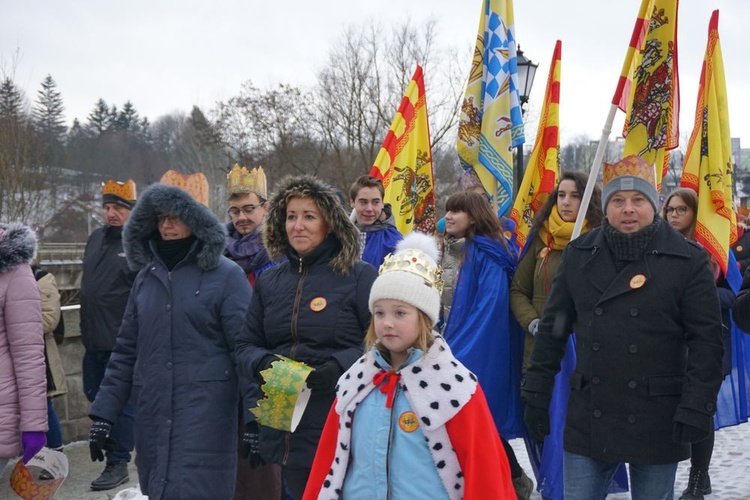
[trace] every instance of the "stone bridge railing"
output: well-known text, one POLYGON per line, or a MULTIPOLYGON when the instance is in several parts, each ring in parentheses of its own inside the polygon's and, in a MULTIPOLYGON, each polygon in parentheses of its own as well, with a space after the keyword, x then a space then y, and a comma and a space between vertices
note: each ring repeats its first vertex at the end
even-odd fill
POLYGON ((43 243, 38 250, 38 258, 40 266, 55 275, 58 287, 61 291, 68 290, 77 290, 80 288, 82 269, 82 261, 85 248, 85 243, 43 243))

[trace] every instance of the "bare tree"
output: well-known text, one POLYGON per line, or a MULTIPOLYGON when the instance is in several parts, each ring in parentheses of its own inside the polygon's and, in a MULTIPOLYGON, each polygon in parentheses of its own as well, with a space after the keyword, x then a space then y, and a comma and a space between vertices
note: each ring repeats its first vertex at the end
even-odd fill
POLYGON ((319 73, 315 91, 316 121, 319 132, 329 151, 328 174, 336 183, 346 186, 355 178, 370 169, 415 69, 417 65, 423 66, 433 149, 439 148, 443 141, 453 137, 463 90, 464 76, 458 62, 457 50, 442 50, 435 45, 436 24, 431 21, 419 29, 408 22, 386 29, 376 23, 347 28, 339 41, 330 51, 327 64, 319 73))
POLYGON ((262 165, 272 177, 277 178, 290 173, 308 173, 318 176, 325 154, 325 146, 316 135, 313 120, 312 96, 307 92, 291 85, 281 84, 265 90, 259 89, 250 82, 245 82, 239 95, 219 103, 214 128, 220 143, 226 146, 233 160, 245 166, 262 165))

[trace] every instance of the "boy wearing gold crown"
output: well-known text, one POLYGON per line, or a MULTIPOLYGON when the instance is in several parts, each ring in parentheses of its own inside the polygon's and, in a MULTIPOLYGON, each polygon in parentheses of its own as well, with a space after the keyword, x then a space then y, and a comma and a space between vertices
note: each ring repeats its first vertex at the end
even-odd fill
POLYGON ((564 439, 564 498, 605 499, 608 483, 620 463, 630 463, 632 499, 672 499, 677 463, 690 457, 690 445, 708 436, 722 375, 721 312, 705 250, 685 238, 657 215, 657 194, 653 167, 637 156, 630 156, 613 165, 605 165, 603 197, 605 220, 602 226, 570 242, 564 253, 539 326, 530 366, 522 382, 522 395, 527 404, 525 420, 532 435, 539 441, 549 432, 549 406, 552 390, 569 335, 576 333, 576 366, 572 376, 564 439))
POLYGON ((229 207, 227 212, 231 220, 226 226, 228 235, 225 255, 243 268, 252 287, 261 272, 272 267, 276 264, 269 258, 262 240, 262 229, 267 213, 267 192, 266 177, 262 167, 255 168, 250 171, 236 164, 227 176, 228 185, 229 207))
MULTIPOLYGON (((107 364, 114 349, 116 337, 123 317, 131 287, 137 273, 128 268, 122 244, 122 232, 136 202, 136 187, 134 181, 121 182, 109 180, 102 186, 102 202, 106 225, 94 231, 87 241, 83 261, 83 271, 80 292, 81 299, 80 320, 81 336, 85 351, 83 359, 83 383, 85 395, 89 401, 93 402, 99 390, 107 364)), ((127 468, 134 445, 133 428, 134 408, 128 403, 121 417, 113 424, 112 438, 115 443, 106 453, 106 466, 101 475, 91 483, 92 490, 109 490, 129 480, 127 468)))

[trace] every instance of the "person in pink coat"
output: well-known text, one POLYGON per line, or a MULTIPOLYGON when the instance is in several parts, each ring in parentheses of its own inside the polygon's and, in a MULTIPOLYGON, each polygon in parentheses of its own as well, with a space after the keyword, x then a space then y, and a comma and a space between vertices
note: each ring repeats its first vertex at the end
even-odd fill
POLYGON ((0 225, 0 475, 9 460, 22 453, 26 464, 46 443, 47 420, 46 381, 40 293, 30 265, 36 250, 36 238, 29 228, 20 224, 0 225))

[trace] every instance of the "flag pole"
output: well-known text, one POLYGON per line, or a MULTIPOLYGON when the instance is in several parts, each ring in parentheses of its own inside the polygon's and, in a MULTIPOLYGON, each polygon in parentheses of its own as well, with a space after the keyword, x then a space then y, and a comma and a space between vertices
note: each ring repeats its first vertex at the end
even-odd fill
POLYGON ((498 179, 493 177, 493 194, 492 198, 493 202, 493 213, 497 214, 499 207, 497 196, 499 195, 497 195, 499 188, 499 184, 498 179))
POLYGON ((598 176, 606 149, 614 120, 618 107, 616 104, 612 104, 603 128, 602 133, 593 162, 586 186, 576 219, 571 239, 572 240, 578 237, 581 233, 583 225, 595 184, 596 184, 598 176))

